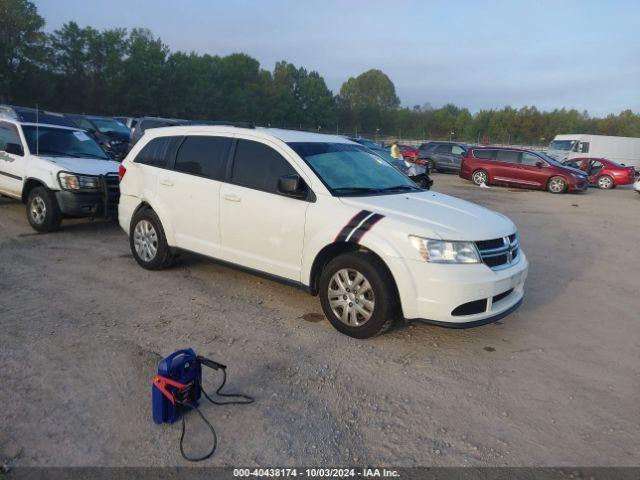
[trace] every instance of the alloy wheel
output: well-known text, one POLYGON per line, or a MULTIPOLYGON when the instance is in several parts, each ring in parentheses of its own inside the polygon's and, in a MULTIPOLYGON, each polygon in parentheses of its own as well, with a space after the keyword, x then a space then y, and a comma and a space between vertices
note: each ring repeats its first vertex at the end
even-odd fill
POLYGON ((549 190, 554 193, 559 193, 565 190, 565 183, 563 179, 559 178, 554 178, 550 181, 549 186, 549 190))
POLYGON ((607 176, 603 176, 598 179, 598 184, 599 188, 606 189, 607 189, 611 188, 613 183, 611 178, 607 176))
POLYGON ((478 171, 473 174, 473 182, 477 185, 479 185, 483 183, 486 185, 488 183, 487 180, 487 174, 482 171, 478 171))
POLYGON ((47 210, 45 202, 40 196, 35 196, 32 200, 30 209, 30 213, 32 218, 34 222, 38 224, 42 224, 46 217, 47 210))

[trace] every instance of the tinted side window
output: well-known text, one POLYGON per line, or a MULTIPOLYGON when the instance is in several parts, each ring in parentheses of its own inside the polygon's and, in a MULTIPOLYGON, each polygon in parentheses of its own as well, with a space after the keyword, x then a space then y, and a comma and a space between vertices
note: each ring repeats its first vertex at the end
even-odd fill
POLYGON ((590 144, 589 142, 581 142, 580 145, 579 152, 582 153, 588 153, 590 144))
POLYGON ((216 180, 223 180, 224 176, 227 158, 232 141, 230 138, 209 136, 188 136, 179 148, 176 158, 175 166, 175 170, 196 175, 204 176, 216 180))
POLYGON ((171 157, 177 144, 181 139, 181 137, 160 137, 152 140, 143 147, 133 162, 162 168, 168 168, 171 164, 171 157))
POLYGON ((521 162, 523 165, 534 166, 539 162, 545 163, 538 157, 532 154, 528 153, 523 153, 522 156, 522 160, 521 162))
POLYGON ((449 145, 438 145, 438 146, 435 150, 436 153, 444 153, 442 154, 450 153, 451 151, 451 146, 449 145))
POLYGON ((12 124, 4 123, 0 123, 0 150, 5 151, 7 143, 13 143, 21 145, 18 133, 16 129, 12 124))
POLYGON ((254 189, 266 191, 272 193, 277 193, 277 185, 279 177, 297 173, 287 160, 274 150, 266 145, 261 143, 247 140, 238 140, 235 155, 232 176, 232 183, 254 189))
POLYGON ((520 156, 520 152, 507 150, 497 150, 496 159, 497 161, 511 163, 518 163, 520 156))
POLYGON ((496 154, 496 150, 475 150, 474 149, 473 154, 475 158, 491 160, 495 159, 496 154))

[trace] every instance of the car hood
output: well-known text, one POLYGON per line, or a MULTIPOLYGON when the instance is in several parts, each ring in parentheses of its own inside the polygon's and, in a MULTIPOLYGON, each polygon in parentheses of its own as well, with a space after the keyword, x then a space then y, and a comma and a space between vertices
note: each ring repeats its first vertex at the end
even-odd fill
POLYGON ((39 158, 55 165, 62 171, 66 171, 80 174, 93 175, 103 175, 109 173, 117 173, 119 169, 119 163, 112 160, 104 160, 89 158, 82 158, 55 156, 50 156, 40 155, 39 158))
MULTIPOLYGON (((512 221, 503 215, 473 203, 451 196, 431 191, 417 193, 384 195, 364 197, 342 197, 341 200, 344 204, 378 213, 403 224, 402 230, 409 229, 409 233, 434 238, 439 238, 449 240, 467 240, 472 241, 493 239, 509 235, 515 232, 516 228, 512 221)), ((398 225, 389 225, 395 229, 398 225)))

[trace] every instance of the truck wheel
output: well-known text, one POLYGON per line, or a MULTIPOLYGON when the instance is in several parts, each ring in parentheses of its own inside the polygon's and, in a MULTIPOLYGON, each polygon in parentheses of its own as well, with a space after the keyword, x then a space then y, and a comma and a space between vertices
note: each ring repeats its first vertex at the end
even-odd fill
POLYGON ((472 180, 474 184, 479 185, 483 184, 487 185, 489 184, 489 180, 487 172, 484 170, 477 170, 473 172, 472 176, 472 180))
POLYGON ((26 208, 27 218, 32 228, 39 232, 52 232, 59 229, 62 221, 62 215, 58 204, 52 192, 44 186, 34 188, 30 191, 27 199, 26 208))
POLYGON ((382 333, 389 329, 399 314, 397 293, 393 287, 394 281, 387 269, 371 254, 364 252, 343 253, 330 261, 322 271, 319 288, 320 301, 325 314, 333 326, 339 331, 354 338, 365 339, 382 333))
POLYGON ((599 176, 597 183, 598 187, 602 189, 610 189, 614 187, 614 182, 612 178, 608 175, 604 175, 600 177, 599 176))
POLYGON ((132 254, 139 265, 146 269, 153 270, 159 270, 170 266, 174 258, 168 245, 166 239, 160 220, 154 211, 150 209, 146 209, 137 213, 132 220, 130 230, 130 246, 132 254))
POLYGON ((558 176, 554 176, 549 180, 547 188, 549 192, 556 194, 563 193, 567 190, 567 184, 563 177, 558 176))

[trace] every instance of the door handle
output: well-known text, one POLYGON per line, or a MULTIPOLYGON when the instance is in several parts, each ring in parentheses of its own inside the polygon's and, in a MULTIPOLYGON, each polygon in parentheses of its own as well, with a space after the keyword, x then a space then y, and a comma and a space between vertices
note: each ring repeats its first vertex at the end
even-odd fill
POLYGON ((234 202, 241 202, 241 198, 237 196, 234 194, 226 194, 222 197, 226 200, 234 202))
POLYGON ((164 180, 160 180, 160 184, 166 186, 171 186, 175 185, 169 180, 168 180, 162 179, 164 180))

